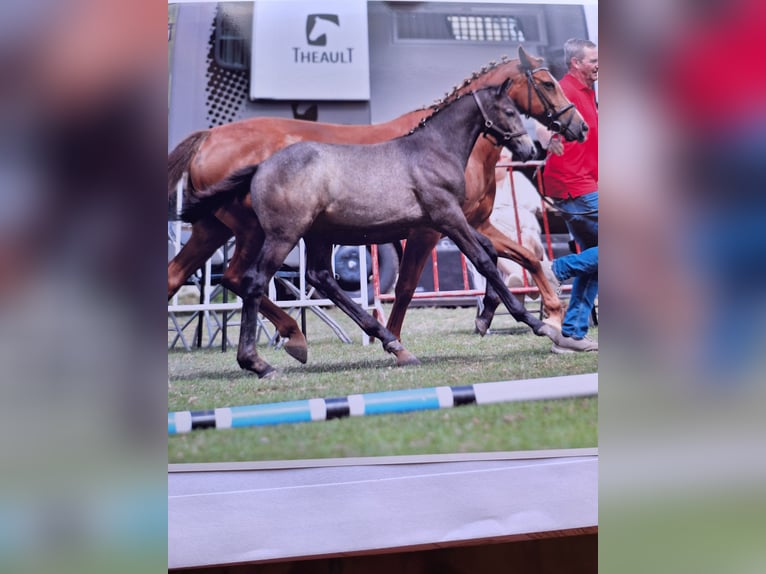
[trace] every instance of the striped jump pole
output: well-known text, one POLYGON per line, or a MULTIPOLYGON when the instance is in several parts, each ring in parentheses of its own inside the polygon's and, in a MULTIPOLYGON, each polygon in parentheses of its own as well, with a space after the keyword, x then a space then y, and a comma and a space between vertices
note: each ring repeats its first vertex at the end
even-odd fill
POLYGON ((597 374, 591 374, 515 381, 490 382, 461 386, 448 386, 357 394, 332 398, 321 398, 245 406, 236 406, 197 411, 168 412, 168 435, 174 435, 205 428, 223 429, 320 421, 349 417, 397 413, 448 408, 473 404, 477 405, 505 402, 558 399, 598 395, 597 374))

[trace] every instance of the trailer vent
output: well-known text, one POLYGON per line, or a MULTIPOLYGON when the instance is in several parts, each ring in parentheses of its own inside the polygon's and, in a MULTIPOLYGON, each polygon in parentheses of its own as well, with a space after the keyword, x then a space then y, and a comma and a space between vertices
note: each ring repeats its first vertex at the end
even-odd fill
MULTIPOLYGON (((222 46, 227 46, 219 41, 222 37, 220 28, 221 22, 227 20, 217 15, 213 22, 209 42, 209 48, 206 61, 207 65, 206 76, 207 81, 206 90, 206 97, 207 119, 209 128, 233 122, 243 118, 240 113, 244 106, 249 92, 249 75, 246 67, 232 66, 239 52, 233 50, 224 49, 223 53, 226 59, 221 61, 222 46)), ((228 34, 223 34, 224 39, 232 39, 228 34)))
POLYGON ((450 30, 455 40, 491 41, 505 41, 522 42, 526 39, 517 18, 502 16, 448 16, 447 19, 450 25, 450 30))
POLYGON ((231 5, 219 5, 216 20, 215 57, 217 62, 221 67, 231 70, 243 71, 248 69, 251 39, 251 35, 246 32, 247 28, 246 24, 252 21, 252 13, 249 19, 243 19, 241 14, 234 10, 231 5))
POLYGON ((400 11, 396 13, 395 25, 397 41, 447 41, 470 42, 529 42, 536 43, 542 41, 541 23, 538 14, 531 12, 511 15, 497 14, 467 14, 400 11))

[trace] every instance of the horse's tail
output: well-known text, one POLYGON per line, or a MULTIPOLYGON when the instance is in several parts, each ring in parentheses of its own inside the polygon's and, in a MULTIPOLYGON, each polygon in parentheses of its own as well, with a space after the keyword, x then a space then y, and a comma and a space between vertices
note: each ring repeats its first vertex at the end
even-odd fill
POLYGON ((239 169, 224 179, 204 190, 195 192, 188 197, 181 214, 181 218, 184 222, 193 223, 219 207, 237 197, 242 197, 249 192, 252 180, 258 168, 257 164, 239 169))
POLYGON ((168 156, 168 198, 174 193, 176 184, 188 167, 193 157, 196 153, 201 143, 206 139, 210 132, 209 130, 201 130, 193 133, 186 138, 173 149, 168 156))

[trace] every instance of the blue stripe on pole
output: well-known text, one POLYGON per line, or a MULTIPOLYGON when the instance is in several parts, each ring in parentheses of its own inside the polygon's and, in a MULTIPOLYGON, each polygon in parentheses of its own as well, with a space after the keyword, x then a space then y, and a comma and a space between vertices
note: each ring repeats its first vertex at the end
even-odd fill
POLYGON ((312 421, 310 408, 308 399, 296 401, 247 406, 236 406, 230 408, 232 416, 232 427, 239 427, 272 425, 289 423, 308 422, 312 421))
POLYGON ((365 406, 365 414, 371 414, 369 415, 399 412, 436 409, 440 408, 438 397, 435 388, 425 388, 400 391, 393 391, 363 394, 362 396, 365 406))

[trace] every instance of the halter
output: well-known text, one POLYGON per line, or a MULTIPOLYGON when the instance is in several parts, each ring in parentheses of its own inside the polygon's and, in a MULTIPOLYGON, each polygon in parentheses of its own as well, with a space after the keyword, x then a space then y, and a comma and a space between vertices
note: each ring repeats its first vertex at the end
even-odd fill
POLYGON ((489 139, 489 135, 494 136, 494 146, 501 147, 511 140, 511 139, 527 135, 527 131, 525 129, 515 132, 505 132, 495 127, 494 123, 488 117, 475 91, 472 90, 471 93, 481 113, 484 120, 484 123, 482 131, 483 135, 489 139))
POLYGON ((571 114, 569 119, 563 127, 558 118, 575 106, 572 102, 557 111, 551 102, 539 88, 532 75, 539 71, 549 71, 548 67, 538 67, 533 69, 525 68, 525 74, 527 78, 528 90, 528 103, 526 116, 529 117, 529 110, 531 110, 532 92, 533 88, 541 101, 545 109, 546 117, 546 125, 553 133, 562 133, 568 129, 574 114, 571 114))

